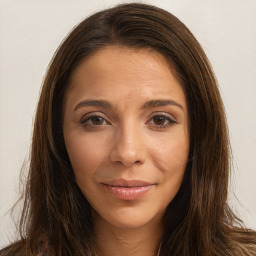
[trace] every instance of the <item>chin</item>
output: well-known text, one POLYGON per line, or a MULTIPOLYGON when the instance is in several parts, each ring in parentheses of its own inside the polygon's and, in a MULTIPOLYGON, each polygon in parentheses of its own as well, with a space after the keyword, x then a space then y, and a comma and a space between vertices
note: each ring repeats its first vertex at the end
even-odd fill
POLYGON ((134 207, 123 207, 125 208, 117 209, 119 210, 109 212, 109 214, 105 212, 105 213, 101 215, 97 214, 99 219, 101 219, 100 223, 101 222, 106 222, 113 227, 118 228, 124 229, 128 229, 139 228, 151 223, 156 222, 154 221, 159 222, 162 218, 164 211, 161 211, 161 213, 153 212, 155 211, 150 211, 145 209, 141 210, 137 209, 134 209, 134 207))

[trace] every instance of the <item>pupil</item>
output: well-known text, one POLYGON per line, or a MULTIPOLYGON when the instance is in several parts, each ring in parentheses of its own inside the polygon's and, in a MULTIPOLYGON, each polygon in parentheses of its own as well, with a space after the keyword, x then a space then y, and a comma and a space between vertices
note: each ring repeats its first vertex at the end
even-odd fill
POLYGON ((158 117, 154 117, 153 120, 155 124, 159 125, 163 125, 165 122, 165 117, 161 116, 156 116, 158 117))
POLYGON ((95 125, 101 125, 103 122, 103 118, 95 116, 96 117, 92 117, 91 120, 91 122, 95 125))

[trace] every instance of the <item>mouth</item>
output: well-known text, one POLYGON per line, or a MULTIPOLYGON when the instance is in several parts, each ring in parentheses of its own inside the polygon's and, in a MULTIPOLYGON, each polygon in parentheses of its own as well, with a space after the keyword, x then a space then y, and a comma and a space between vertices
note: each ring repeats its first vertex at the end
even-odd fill
POLYGON ((109 182, 103 183, 102 184, 109 193, 113 196, 119 199, 124 200, 134 200, 142 197, 154 188, 156 184, 145 181, 139 180, 126 180, 121 179, 117 180, 113 180, 109 182))

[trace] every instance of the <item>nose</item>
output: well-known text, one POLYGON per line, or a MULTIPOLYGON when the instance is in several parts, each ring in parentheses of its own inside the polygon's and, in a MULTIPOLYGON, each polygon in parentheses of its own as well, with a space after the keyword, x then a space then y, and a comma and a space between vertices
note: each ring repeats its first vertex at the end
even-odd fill
POLYGON ((140 164, 144 163, 145 159, 145 145, 143 142, 143 137, 141 133, 140 129, 130 125, 131 126, 126 126, 120 127, 116 132, 114 138, 114 145, 110 153, 110 159, 112 162, 119 163, 128 168, 134 165, 135 164, 140 164))

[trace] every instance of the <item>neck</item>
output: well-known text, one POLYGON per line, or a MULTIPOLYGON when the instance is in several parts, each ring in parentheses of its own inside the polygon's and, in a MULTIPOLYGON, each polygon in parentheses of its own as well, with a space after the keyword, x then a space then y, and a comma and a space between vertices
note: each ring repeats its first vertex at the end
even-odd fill
POLYGON ((141 227, 135 228, 126 228, 114 227, 99 217, 95 219, 95 229, 96 241, 101 252, 102 256, 121 256, 131 256, 129 255, 138 256, 157 256, 159 248, 163 233, 163 228, 160 221, 153 221, 141 227))

